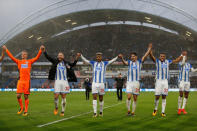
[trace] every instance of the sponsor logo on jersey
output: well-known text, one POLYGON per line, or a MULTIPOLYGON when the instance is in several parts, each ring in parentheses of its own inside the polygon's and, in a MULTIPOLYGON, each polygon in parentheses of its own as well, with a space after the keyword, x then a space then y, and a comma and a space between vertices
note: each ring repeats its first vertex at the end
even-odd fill
POLYGON ((21 64, 21 68, 28 68, 28 61, 27 63, 26 61, 27 64, 21 64))

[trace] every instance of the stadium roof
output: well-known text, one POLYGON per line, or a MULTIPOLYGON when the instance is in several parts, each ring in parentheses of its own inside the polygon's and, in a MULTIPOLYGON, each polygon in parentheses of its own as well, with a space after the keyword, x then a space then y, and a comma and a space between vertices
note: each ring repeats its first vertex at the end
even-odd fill
MULTIPOLYGON (((176 30, 179 30, 177 26, 173 27, 174 25, 173 23, 181 24, 188 28, 185 29, 187 30, 182 30, 183 34, 192 36, 193 34, 192 30, 190 30, 190 29, 197 30, 197 19, 192 16, 189 14, 175 7, 157 0, 123 0, 125 1, 119 0, 63 0, 61 1, 53 4, 45 8, 40 10, 29 16, 23 20, 14 28, 5 35, 1 40, 1 44, 3 44, 18 34, 26 29, 42 22, 45 21, 52 19, 55 17, 64 15, 65 16, 71 14, 81 14, 81 12, 89 11, 94 10, 121 10, 128 11, 126 14, 119 14, 116 12, 117 14, 113 13, 118 16, 120 21, 127 21, 130 20, 144 22, 151 24, 156 24, 156 25, 160 24, 164 25, 165 22, 158 22, 161 17, 167 20, 167 19, 171 21, 171 24, 169 21, 167 26, 166 24, 164 27, 167 31, 168 28, 173 31, 175 30, 174 28, 177 27, 176 30), (137 12, 139 13, 137 14, 144 14, 144 16, 139 16, 139 17, 135 15, 136 19, 133 16, 131 20, 131 14, 128 19, 129 20, 127 20, 126 16, 132 12, 132 13, 137 12), (154 19, 153 21, 153 17, 154 15, 154 19), (152 17, 149 16, 151 15, 152 17), (151 20, 149 19, 152 18, 151 20)), ((109 21, 109 18, 111 14, 111 12, 109 11, 110 14, 107 13, 109 12, 105 12, 105 19, 101 19, 104 21, 100 21, 96 22, 96 20, 101 20, 97 14, 89 13, 93 15, 91 20, 95 19, 94 20, 95 23, 101 22, 105 22, 109 21)), ((91 22, 89 21, 84 19, 87 18, 82 16, 80 22, 84 22, 85 25, 86 23, 85 22, 91 22)), ((72 24, 74 25, 69 26, 70 28, 78 26, 80 26, 79 22, 76 24, 72 24)), ((112 20, 113 22, 117 19, 113 16, 112 20)), ((82 13, 84 14, 82 15, 88 15, 86 14, 82 13)), ((75 20, 77 21, 76 17, 75 20)), ((162 25, 161 28, 163 27, 162 25)))

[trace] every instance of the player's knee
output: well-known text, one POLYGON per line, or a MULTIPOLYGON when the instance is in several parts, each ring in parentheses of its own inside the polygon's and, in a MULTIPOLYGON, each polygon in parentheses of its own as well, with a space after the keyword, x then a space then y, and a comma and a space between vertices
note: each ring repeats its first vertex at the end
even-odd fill
POLYGON ((164 95, 163 94, 162 99, 166 99, 166 95, 164 95))
POLYGON ((21 95, 17 95, 17 99, 20 99, 21 97, 21 95))
POLYGON ((28 99, 28 95, 26 95, 24 97, 26 101, 28 99))

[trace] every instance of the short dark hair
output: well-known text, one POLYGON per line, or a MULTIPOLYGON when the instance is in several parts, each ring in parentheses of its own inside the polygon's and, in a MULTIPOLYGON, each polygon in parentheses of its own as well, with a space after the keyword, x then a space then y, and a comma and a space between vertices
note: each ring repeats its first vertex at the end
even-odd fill
POLYGON ((28 54, 27 50, 22 50, 22 52, 26 52, 28 54))
POLYGON ((162 54, 166 55, 166 53, 165 52, 161 52, 160 55, 162 54))
POLYGON ((64 55, 64 53, 62 52, 57 53, 59 54, 60 53, 64 55))
POLYGON ((137 56, 137 53, 135 52, 131 52, 130 55, 134 55, 137 56))

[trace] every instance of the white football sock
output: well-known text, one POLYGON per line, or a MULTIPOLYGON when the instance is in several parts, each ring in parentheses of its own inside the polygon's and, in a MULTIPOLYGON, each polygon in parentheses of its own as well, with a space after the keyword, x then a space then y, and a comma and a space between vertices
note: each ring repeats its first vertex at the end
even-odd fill
POLYGON ((55 108, 58 109, 59 98, 55 99, 54 98, 55 108))
POLYGON ((132 113, 134 113, 136 108, 136 101, 133 101, 132 108, 132 113))
POLYGON ((100 102, 102 101, 99 101, 100 107, 100 112, 103 112, 104 101, 100 102))
POLYGON ((153 110, 158 110, 159 98, 157 101, 155 98, 155 109, 153 110))
POLYGON ((183 101, 182 109, 186 109, 185 108, 187 102, 187 98, 184 98, 183 101))
POLYGON ((97 113, 97 100, 93 100, 93 107, 94 113, 97 113))
POLYGON ((166 99, 162 99, 162 113, 165 113, 166 103, 166 99))
POLYGON ((128 100, 126 100, 126 105, 128 109, 129 112, 130 110, 131 100, 126 99, 128 100))
POLYGON ((182 99, 182 97, 180 95, 178 98, 178 109, 181 109, 182 99))
POLYGON ((65 110, 66 102, 66 98, 65 98, 63 99, 62 100, 61 104, 62 108, 62 112, 66 111, 65 110))

